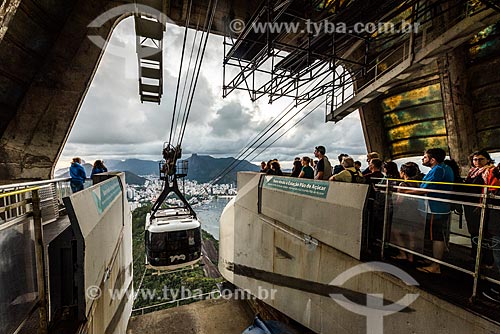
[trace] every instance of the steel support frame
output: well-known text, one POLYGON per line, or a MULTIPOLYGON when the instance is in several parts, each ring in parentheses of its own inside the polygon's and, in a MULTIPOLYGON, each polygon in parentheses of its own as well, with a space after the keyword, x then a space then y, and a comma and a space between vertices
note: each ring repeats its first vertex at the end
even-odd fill
MULTIPOLYGON (((329 81, 323 82, 309 90, 305 90, 299 93, 300 88, 312 80, 322 76, 326 77, 336 69, 337 64, 344 63, 356 68, 355 74, 357 75, 366 68, 366 54, 361 60, 357 61, 336 56, 334 46, 331 54, 322 53, 314 51, 312 44, 320 40, 321 36, 316 36, 311 41, 311 36, 301 45, 297 46, 278 41, 283 34, 273 38, 267 31, 265 41, 256 41, 245 38, 249 35, 251 27, 265 16, 267 17, 267 22, 275 22, 286 9, 291 1, 285 1, 277 5, 282 7, 279 15, 273 15, 272 6, 268 0, 265 5, 261 6, 256 12, 244 30, 235 41, 229 34, 225 34, 224 41, 223 80, 223 98, 227 97, 230 93, 236 90, 248 91, 251 100, 255 101, 266 95, 269 96, 269 104, 282 97, 289 97, 297 100, 297 105, 328 93, 332 93, 337 88, 342 87, 348 80, 337 80, 341 84, 336 85, 336 79, 329 81), (283 55, 284 49, 291 52, 298 52, 298 56, 294 59, 294 63, 308 61, 308 66, 296 72, 279 67, 279 61, 287 57, 283 55), (227 66, 237 67, 240 71, 227 83, 227 66), (236 50, 245 42, 251 45, 243 56, 235 57, 236 50), (262 49, 250 60, 244 59, 250 49, 260 45, 262 49), (256 78, 258 74, 270 75, 270 79, 256 88, 256 78), (271 61, 271 68, 266 70, 263 66, 267 61, 271 61), (228 46, 230 51, 225 52, 228 46)), ((368 42, 365 38, 355 35, 351 35, 364 41, 368 42)), ((333 34, 333 43, 336 36, 333 34)))
POLYGON ((161 206, 165 201, 170 193, 174 193, 182 202, 185 208, 189 211, 192 216, 196 218, 196 214, 189 203, 179 189, 177 181, 178 177, 177 173, 172 175, 166 175, 164 187, 158 198, 155 202, 152 207, 151 214, 151 220, 155 218, 156 214, 161 207, 161 206))
MULTIPOLYGON (((224 72, 223 97, 227 96, 235 90, 249 91, 252 102, 267 95, 270 103, 282 97, 290 97, 296 100, 297 105, 314 98, 326 95, 328 120, 338 121, 357 108, 360 103, 352 107, 347 106, 345 112, 339 110, 361 91, 370 87, 372 83, 390 72, 394 72, 409 61, 413 62, 414 52, 419 47, 415 43, 415 32, 406 33, 407 37, 397 42, 395 46, 385 50, 380 55, 368 57, 374 52, 370 49, 372 43, 385 39, 382 44, 393 43, 394 39, 382 34, 367 37, 352 35, 359 38, 365 42, 364 56, 355 61, 337 56, 335 48, 335 35, 333 35, 333 46, 330 54, 315 51, 314 43, 319 41, 320 35, 313 38, 309 37, 299 45, 291 45, 279 40, 284 35, 270 36, 269 31, 265 34, 265 40, 257 41, 248 39, 252 25, 267 15, 268 22, 276 22, 279 17, 272 12, 271 1, 265 1, 255 14, 243 33, 236 40, 229 43, 225 36, 225 47, 230 45, 230 50, 225 55, 223 64, 224 72), (288 65, 297 66, 304 62, 308 62, 306 66, 298 71, 283 68, 279 62, 284 59, 283 50, 289 52, 288 57, 296 52, 296 57, 292 59, 288 65), (332 73, 332 81, 322 81, 319 85, 309 89, 299 90, 307 83, 328 73, 332 73), (233 66, 239 69, 238 74, 226 85, 227 73, 226 66, 233 66), (243 60, 250 49, 256 46, 262 48, 252 60, 243 60), (350 72, 346 71, 336 78, 335 68, 342 63, 347 65, 350 72), (236 50, 246 42, 249 47, 245 54, 239 58, 235 56, 236 50), (256 88, 256 74, 270 75, 269 79, 256 88), (354 90, 354 81, 361 77, 369 80, 354 90), (398 52, 402 52, 401 59, 394 61, 391 57, 396 55, 394 48, 398 52), (379 65, 387 61, 391 62, 384 71, 380 71, 379 65), (263 68, 265 63, 271 63, 271 69, 263 68), (333 64, 328 72, 325 68, 326 64, 333 64)), ((422 21, 434 18, 438 15, 444 15, 456 10, 458 6, 463 6, 463 15, 459 15, 453 22, 460 21, 464 17, 471 16, 481 11, 480 7, 472 7, 469 3, 455 4, 448 8, 449 0, 439 0, 435 2, 408 1, 406 5, 412 7, 411 22, 422 21)), ((401 7, 383 17, 387 20, 400 14, 401 7)), ((289 4, 281 1, 282 9, 287 8, 289 4)), ((364 98, 361 104, 366 103, 364 98)), ((280 15, 285 11, 281 10, 280 15)))
POLYGON ((499 12, 500 12, 500 4, 499 4, 493 0, 481 0, 481 2, 485 4, 487 6, 499 12))
MULTIPOLYGON (((223 83, 223 97, 226 97, 243 83, 246 85, 246 89, 249 93, 252 101, 256 100, 254 92, 255 90, 255 80, 254 73, 269 57, 271 53, 274 53, 272 46, 269 42, 269 34, 267 35, 266 42, 255 57, 243 67, 241 58, 233 57, 235 51, 241 46, 244 41, 248 41, 246 38, 250 32, 253 25, 261 19, 265 14, 269 23, 273 11, 278 10, 277 14, 273 15, 273 21, 277 20, 286 10, 293 0, 286 0, 279 2, 272 8, 269 0, 268 0, 265 5, 261 5, 243 31, 234 42, 231 36, 231 43, 227 42, 228 33, 225 34, 224 39, 223 83), (231 80, 230 84, 226 84, 226 65, 238 66, 240 70, 239 74, 231 80), (252 75, 252 88, 249 87, 247 80, 252 75), (229 44, 231 47, 226 55, 226 48, 229 44), (236 60, 238 64, 231 64, 230 60, 236 60), (265 47, 267 44, 267 50, 265 47)), ((253 47, 260 42, 254 41, 250 41, 253 47)), ((245 53, 243 57, 247 55, 250 48, 245 53)))
MULTIPOLYGON (((372 78, 357 89, 355 93, 347 99, 342 99, 340 104, 333 103, 331 112, 326 117, 327 121, 333 121, 338 122, 354 110, 367 103, 380 94, 370 94, 374 92, 379 92, 377 86, 390 86, 397 76, 408 70, 413 64, 420 61, 422 51, 432 43, 432 41, 427 43, 427 45, 416 45, 415 41, 422 32, 416 33, 412 30, 407 36, 396 48, 403 48, 403 54, 401 58, 393 62, 382 72, 378 72, 378 67, 384 60, 396 52, 392 51, 381 59, 377 56, 369 65, 367 74, 374 73, 372 78)), ((446 0, 438 0, 438 2, 413 8, 412 23, 417 22, 422 23, 416 18, 420 18, 425 22, 437 19, 433 14, 440 15, 445 15, 458 8, 458 6, 462 6, 462 14, 456 17, 445 26, 441 27, 446 33, 462 21, 479 13, 484 10, 483 6, 471 7, 468 1, 443 10, 438 14, 434 13, 441 9, 440 6, 450 2, 446 0)), ((428 52, 424 54, 430 59, 438 52, 433 53, 428 52)), ((421 43, 425 43, 424 39, 421 43)))

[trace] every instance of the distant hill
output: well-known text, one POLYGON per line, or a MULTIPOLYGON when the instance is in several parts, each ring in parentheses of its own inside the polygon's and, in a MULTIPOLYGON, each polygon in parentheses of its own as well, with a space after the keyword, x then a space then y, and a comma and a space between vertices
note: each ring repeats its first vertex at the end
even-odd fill
POLYGON ((117 160, 104 161, 109 171, 129 171, 137 175, 159 175, 159 162, 149 160, 133 159, 127 159, 123 161, 117 160))
MULTIPOLYGON (((190 158, 188 158, 189 169, 187 178, 193 180, 203 183, 211 181, 228 166, 237 159, 231 157, 227 158, 216 158, 206 155, 193 154, 190 158)), ((236 174, 240 171, 260 171, 259 167, 247 161, 243 160, 227 175, 222 178, 219 183, 236 183, 236 174)), ((234 167, 236 165, 236 161, 233 166, 234 167)))
MULTIPOLYGON (((187 159, 189 167, 187 179, 194 180, 203 183, 211 181, 223 170, 229 165, 237 159, 231 158, 217 158, 207 155, 202 155, 194 154, 187 159)), ((132 159, 128 159, 123 161, 115 160, 110 160, 106 161, 106 165, 110 171, 123 170, 129 171, 138 175, 155 175, 159 176, 159 167, 158 162, 149 160, 132 159)), ((233 171, 221 179, 220 183, 236 183, 236 173, 240 171, 259 171, 259 167, 247 161, 242 161, 233 171)))
MULTIPOLYGON (((187 159, 189 167, 187 179, 194 180, 203 183, 213 180, 219 173, 236 160, 232 157, 226 158, 217 158, 207 155, 202 155, 194 154, 187 159)), ((144 182, 135 178, 138 175, 155 175, 159 176, 159 162, 150 160, 128 159, 123 161, 117 160, 106 160, 105 163, 109 171, 127 171, 131 174, 133 174, 132 179, 142 183, 144 182)), ((247 161, 242 160, 235 169, 221 179, 219 183, 235 184, 237 171, 259 171, 259 167, 247 161)), ((90 164, 83 164, 89 176, 92 168, 90 164)), ((69 177, 69 172, 68 170, 59 177, 69 177)), ((132 184, 136 184, 128 182, 128 175, 127 177, 127 183, 132 184)), ((59 170, 55 175, 59 175, 59 170)))
POLYGON ((129 171, 125 171, 125 175, 126 183, 130 185, 137 185, 141 186, 145 184, 146 179, 135 174, 129 171))

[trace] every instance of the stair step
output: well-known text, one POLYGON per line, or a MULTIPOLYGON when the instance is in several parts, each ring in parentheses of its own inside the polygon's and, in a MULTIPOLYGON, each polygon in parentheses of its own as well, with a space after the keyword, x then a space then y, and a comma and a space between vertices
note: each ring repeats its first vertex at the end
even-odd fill
POLYGON ((158 40, 162 40, 163 36, 164 26, 159 22, 154 21, 139 17, 135 17, 135 23, 136 35, 139 36, 153 39, 158 40))
POLYGON ((140 69, 140 76, 142 77, 154 79, 161 79, 161 71, 158 69, 150 68, 141 66, 140 69))
POLYGON ((160 102, 160 97, 153 96, 147 95, 141 95, 141 102, 154 102, 159 104, 160 102))
POLYGON ((161 62, 162 60, 162 50, 157 48, 153 48, 148 46, 138 46, 137 48, 139 55, 140 58, 157 62, 161 62))
POLYGON ((141 94, 143 92, 153 93, 156 94, 160 94, 160 87, 158 86, 146 84, 142 84, 141 82, 140 87, 141 94))

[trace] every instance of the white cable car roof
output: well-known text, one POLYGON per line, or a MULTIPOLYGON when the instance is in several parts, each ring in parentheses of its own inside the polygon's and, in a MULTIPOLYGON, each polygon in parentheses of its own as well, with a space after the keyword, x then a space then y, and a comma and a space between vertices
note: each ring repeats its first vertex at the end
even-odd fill
POLYGON ((175 211, 180 211, 180 213, 184 213, 188 210, 176 210, 168 209, 166 210, 159 210, 156 217, 151 221, 149 220, 151 215, 147 214, 146 221, 151 223, 149 223, 146 227, 149 232, 154 233, 171 232, 178 231, 195 229, 200 227, 201 225, 199 221, 191 216, 187 214, 176 215, 175 211), (168 213, 164 215, 163 213, 168 213))

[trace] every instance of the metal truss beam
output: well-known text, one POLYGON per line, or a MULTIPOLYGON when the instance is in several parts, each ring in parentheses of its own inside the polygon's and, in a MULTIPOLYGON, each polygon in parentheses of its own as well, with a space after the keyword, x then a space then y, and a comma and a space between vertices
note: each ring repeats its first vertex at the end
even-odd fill
POLYGON ((138 59, 139 75, 139 90, 141 102, 151 102, 160 104, 163 91, 163 35, 167 24, 163 21, 162 17, 158 16, 164 6, 162 0, 142 0, 136 4, 137 11, 134 17, 136 37, 136 50, 138 59), (156 13, 147 11, 151 8, 155 9, 156 13))
MULTIPOLYGON (((361 106, 373 100, 385 92, 391 87, 397 85, 400 80, 409 78, 423 66, 435 61, 436 57, 443 53, 453 49, 468 40, 479 30, 500 20, 500 13, 496 12, 492 9, 484 9, 472 14, 468 14, 456 24, 451 26, 443 33, 438 37, 420 48, 418 52, 414 53, 414 46, 411 39, 401 44, 409 53, 403 52, 403 57, 398 61, 393 63, 385 72, 377 74, 370 80, 357 90, 356 94, 339 104, 331 103, 332 111, 327 115, 326 120, 337 122, 361 106)), ((368 71, 375 71, 378 67, 378 61, 368 71)))

